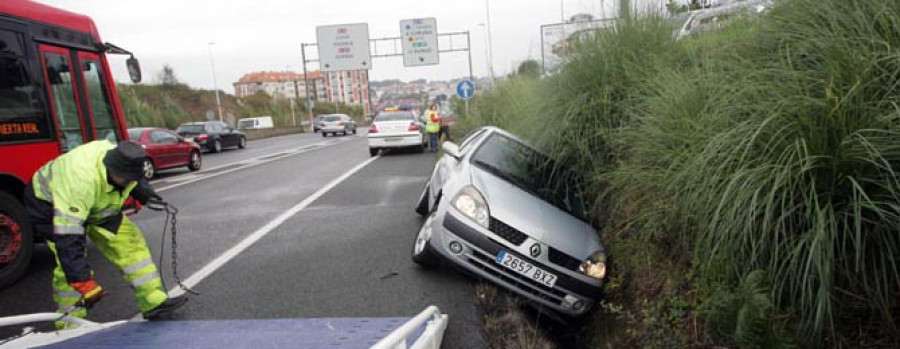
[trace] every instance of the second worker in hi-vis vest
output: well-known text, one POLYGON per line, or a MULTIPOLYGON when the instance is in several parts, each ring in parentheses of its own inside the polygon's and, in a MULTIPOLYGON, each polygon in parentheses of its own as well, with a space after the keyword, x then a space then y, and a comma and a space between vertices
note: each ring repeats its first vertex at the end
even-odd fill
MULTIPOLYGON (((50 249, 57 259, 52 281, 53 297, 58 306, 58 312, 78 317, 86 317, 88 308, 100 300, 107 292, 94 280, 93 271, 87 262, 86 249, 88 236, 110 263, 116 265, 132 288, 140 311, 146 319, 158 318, 178 308, 188 300, 184 297, 169 298, 163 287, 161 278, 141 231, 123 212, 123 205, 130 195, 143 205, 151 198, 161 199, 142 177, 142 167, 146 154, 142 146, 130 141, 120 142, 118 146, 104 139, 80 146, 44 165, 34 176, 25 193, 26 208, 34 226, 34 232, 45 238, 50 249)), ((57 328, 65 328, 65 322, 57 321, 57 328)))

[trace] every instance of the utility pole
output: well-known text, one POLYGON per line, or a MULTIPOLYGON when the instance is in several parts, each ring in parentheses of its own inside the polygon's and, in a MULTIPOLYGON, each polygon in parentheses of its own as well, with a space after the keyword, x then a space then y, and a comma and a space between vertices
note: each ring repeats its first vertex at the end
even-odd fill
POLYGON ((626 20, 630 19, 631 15, 631 9, 630 0, 621 0, 619 1, 620 19, 622 20, 626 20))

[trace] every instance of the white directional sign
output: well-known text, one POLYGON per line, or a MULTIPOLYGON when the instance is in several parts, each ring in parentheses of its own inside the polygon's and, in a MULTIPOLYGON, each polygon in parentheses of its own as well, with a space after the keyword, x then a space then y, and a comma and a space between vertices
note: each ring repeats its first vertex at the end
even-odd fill
POLYGON ((322 71, 367 70, 371 68, 371 62, 368 24, 362 23, 360 24, 353 24, 322 26, 317 27, 317 42, 320 67, 322 71))
POLYGON ((400 23, 404 66, 408 67, 439 64, 439 54, 436 22, 436 18, 425 18, 421 19, 416 19, 402 20, 400 23))

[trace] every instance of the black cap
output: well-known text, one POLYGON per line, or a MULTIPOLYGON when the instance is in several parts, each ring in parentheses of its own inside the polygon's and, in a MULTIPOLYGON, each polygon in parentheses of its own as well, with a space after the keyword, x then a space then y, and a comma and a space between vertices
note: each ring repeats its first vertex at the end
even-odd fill
POLYGON ((103 162, 109 171, 128 180, 137 180, 143 177, 143 164, 146 158, 146 154, 143 148, 138 144, 132 141, 121 141, 117 147, 108 151, 103 160, 103 162))

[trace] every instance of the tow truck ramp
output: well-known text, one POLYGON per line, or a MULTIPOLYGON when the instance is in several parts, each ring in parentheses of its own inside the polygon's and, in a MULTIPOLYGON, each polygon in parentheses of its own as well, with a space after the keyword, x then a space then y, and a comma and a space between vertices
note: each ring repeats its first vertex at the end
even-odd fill
MULTIPOLYGON (((450 317, 434 306, 430 306, 413 318, 342 318, 192 321, 121 321, 105 323, 98 323, 66 316, 62 320, 78 326, 73 329, 53 332, 28 334, 3 344, 0 348, 30 348, 34 347, 58 349, 111 348, 249 348, 257 349, 270 348, 362 348, 385 349, 439 349, 450 317)), ((58 313, 40 313, 27 315, 0 318, 0 327, 22 325, 38 322, 52 322, 61 318, 58 313)))

